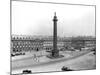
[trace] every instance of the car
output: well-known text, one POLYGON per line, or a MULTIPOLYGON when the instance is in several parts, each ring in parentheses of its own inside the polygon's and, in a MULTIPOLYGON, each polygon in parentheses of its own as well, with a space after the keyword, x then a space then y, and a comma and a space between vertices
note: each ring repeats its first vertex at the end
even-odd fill
POLYGON ((28 74, 33 72, 30 70, 23 70, 23 74, 28 74))
POLYGON ((75 71, 71 69, 65 66, 64 66, 60 69, 63 71, 75 71))
POLYGON ((14 54, 17 56, 21 54, 19 53, 14 54))
POLYGON ((12 54, 10 55, 13 57, 16 55, 12 54))
POLYGON ((17 53, 15 54, 16 56, 21 55, 25 55, 25 53, 17 53))

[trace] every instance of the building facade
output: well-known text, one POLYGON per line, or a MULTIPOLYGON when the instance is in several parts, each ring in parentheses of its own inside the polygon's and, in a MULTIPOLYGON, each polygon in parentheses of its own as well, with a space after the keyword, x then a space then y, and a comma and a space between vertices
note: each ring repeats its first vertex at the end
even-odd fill
POLYGON ((11 51, 14 52, 19 52, 26 51, 30 51, 35 50, 33 51, 38 51, 43 49, 43 40, 38 39, 34 39, 27 37, 28 38, 22 37, 12 37, 11 42, 11 51))
MULTIPOLYGON (((22 36, 12 36, 11 41, 11 51, 12 53, 21 52, 25 51, 25 52, 29 51, 33 51, 48 50, 53 50, 53 38, 48 38, 50 37, 44 38, 35 38, 27 36, 28 37, 22 36)), ((96 46, 96 39, 83 39, 85 40, 81 39, 82 40, 78 39, 70 39, 70 40, 65 38, 63 39, 58 37, 57 42, 57 49, 59 50, 64 49, 69 50, 73 47, 75 49, 80 49, 84 47, 93 48, 97 47, 96 46)))

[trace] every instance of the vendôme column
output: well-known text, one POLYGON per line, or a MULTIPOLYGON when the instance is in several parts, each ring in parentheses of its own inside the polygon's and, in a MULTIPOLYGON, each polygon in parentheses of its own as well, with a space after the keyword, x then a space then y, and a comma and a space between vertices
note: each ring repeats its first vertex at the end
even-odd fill
POLYGON ((56 12, 55 12, 53 20, 53 27, 54 25, 53 30, 53 50, 51 51, 51 55, 47 57, 52 58, 56 58, 63 57, 63 55, 59 55, 59 50, 57 48, 57 24, 58 18, 57 20, 56 12))
POLYGON ((57 24, 58 18, 57 20, 56 11, 53 19, 54 26, 53 31, 53 45, 52 56, 54 57, 58 57, 59 55, 59 51, 57 49, 57 24))

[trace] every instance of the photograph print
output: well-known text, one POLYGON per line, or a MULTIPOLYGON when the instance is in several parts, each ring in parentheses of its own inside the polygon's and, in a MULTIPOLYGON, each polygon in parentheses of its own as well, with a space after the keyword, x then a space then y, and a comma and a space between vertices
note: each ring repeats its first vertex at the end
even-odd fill
POLYGON ((96 68, 96 31, 95 14, 96 16, 95 9, 96 9, 94 5, 80 5, 74 4, 45 2, 32 1, 26 0, 27 1, 17 0, 12 0, 11 3, 11 28, 11 52, 10 50, 11 57, 10 55, 11 61, 11 74, 14 75, 25 75, 37 73, 52 72, 76 71, 85 70, 95 70, 96 68))

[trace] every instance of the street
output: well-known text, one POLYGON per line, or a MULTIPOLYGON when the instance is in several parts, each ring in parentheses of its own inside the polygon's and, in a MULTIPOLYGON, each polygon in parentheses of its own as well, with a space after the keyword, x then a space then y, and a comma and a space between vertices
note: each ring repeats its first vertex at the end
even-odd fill
POLYGON ((27 69, 31 69, 33 73, 36 72, 40 72, 55 71, 61 71, 62 66, 66 66, 64 65, 69 66, 71 67, 71 65, 73 69, 74 68, 76 69, 74 70, 87 69, 91 69, 95 63, 95 57, 94 56, 90 57, 89 54, 93 53, 92 54, 94 53, 90 51, 85 51, 87 52, 81 52, 81 53, 77 55, 77 54, 73 56, 66 57, 58 59, 56 59, 52 60, 48 58, 45 56, 43 56, 40 60, 39 58, 40 62, 36 62, 35 60, 35 63, 32 59, 32 57, 23 59, 22 60, 20 59, 21 60, 16 60, 16 62, 13 61, 12 63, 12 67, 13 71, 11 72, 16 73, 22 73, 23 70, 27 69), (81 68, 80 66, 81 64, 81 66, 84 65, 83 67, 85 68, 81 68), (87 60, 91 61, 90 60, 93 62, 89 62, 87 60), (85 66, 87 65, 88 64, 88 65, 89 66, 85 66), (90 66, 91 64, 92 64, 92 66, 90 66), (76 66, 78 68, 75 68, 76 66), (91 63, 90 65, 89 63, 91 63), (85 63, 82 63, 83 62, 85 63))

